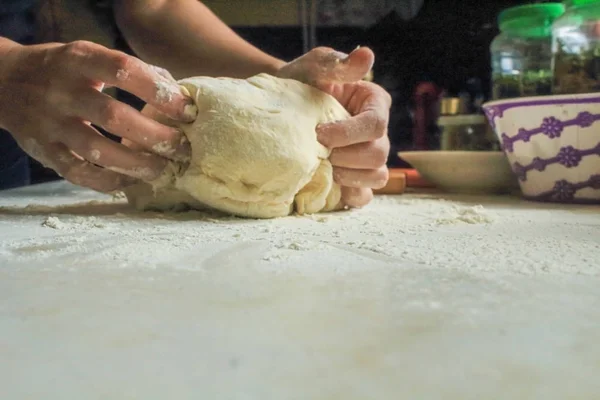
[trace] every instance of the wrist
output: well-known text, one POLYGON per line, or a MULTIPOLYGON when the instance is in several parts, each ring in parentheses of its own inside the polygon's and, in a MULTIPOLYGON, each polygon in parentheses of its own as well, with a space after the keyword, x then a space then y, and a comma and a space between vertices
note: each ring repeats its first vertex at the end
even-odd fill
POLYGON ((20 48, 24 47, 24 46, 11 40, 1 37, 0 38, 0 60, 2 60, 0 63, 0 71, 6 67, 8 63, 9 57, 14 51, 20 48))
POLYGON ((0 52, 2 52, 5 50, 3 49, 8 49, 14 47, 18 47, 23 46, 18 43, 6 38, 2 37, 0 37, 0 52))
POLYGON ((287 62, 281 60, 276 58, 273 58, 273 59, 269 64, 267 67, 267 73, 274 76, 278 75, 280 70, 286 65, 287 65, 287 62))
MULTIPOLYGON (((0 110, 9 108, 4 104, 3 100, 8 100, 9 96, 4 93, 7 85, 8 76, 12 65, 14 64, 14 59, 13 54, 24 46, 5 38, 0 37, 0 106, 0 110)), ((0 129, 6 129, 4 118, 2 116, 3 112, 0 112, 0 129)))
POLYGON ((7 68, 10 63, 10 56, 16 51, 24 46, 11 40, 1 37, 0 38, 0 60, 2 60, 0 63, 0 78, 3 71, 7 69, 7 68))

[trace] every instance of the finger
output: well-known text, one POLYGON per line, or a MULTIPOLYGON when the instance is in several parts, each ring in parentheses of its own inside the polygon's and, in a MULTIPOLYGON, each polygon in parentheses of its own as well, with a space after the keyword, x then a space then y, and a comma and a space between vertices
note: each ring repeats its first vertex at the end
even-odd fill
MULTIPOLYGON (((175 81, 175 79, 170 72, 163 68, 153 65, 148 64, 148 68, 149 68, 157 73, 157 74, 170 81, 175 81)), ((101 92, 103 88, 113 87, 110 85, 102 83, 102 87, 101 85, 99 92, 100 90, 101 92)))
POLYGON ((354 116, 346 120, 327 123, 318 125, 316 129, 319 141, 326 147, 331 148, 346 146, 378 139, 386 135, 389 118, 389 111, 391 104, 391 98, 382 88, 369 82, 357 82, 347 94, 342 94, 341 102, 348 110, 354 116))
POLYGON ((354 82, 359 81, 364 78, 373 66, 375 57, 373 51, 366 47, 359 47, 348 55, 332 50, 324 50, 318 60, 320 66, 318 75, 313 79, 318 82, 354 82))
POLYGON ((317 137, 319 142, 324 146, 331 149, 377 140, 385 136, 387 131, 387 115, 376 109, 370 109, 354 117, 341 121, 319 125, 317 128, 317 137))
POLYGON ((124 103, 120 102, 105 94, 88 89, 69 106, 68 113, 72 116, 77 117, 90 122, 113 134, 137 143, 147 150, 167 158, 178 160, 184 160, 189 159, 190 151, 190 146, 182 132, 175 128, 164 125, 142 114, 132 107, 124 103))
POLYGON ((61 137, 62 142, 65 146, 85 160, 108 169, 128 176, 146 181, 150 181, 156 179, 162 172, 166 166, 167 160, 154 154, 139 152, 133 150, 119 143, 113 141, 105 137, 90 126, 74 120, 62 126, 64 134, 61 137))
POLYGON ((373 142, 360 143, 348 146, 333 149, 329 158, 333 166, 357 169, 376 169, 386 164, 389 154, 389 140, 378 140, 373 142))
POLYGON ((346 205, 350 207, 357 208, 363 207, 369 203, 373 198, 373 194, 372 190, 368 188, 341 187, 341 194, 342 202, 346 205))
POLYGON ((83 41, 77 41, 65 46, 65 50, 76 60, 69 73, 82 74, 92 81, 100 81, 108 85, 117 87, 135 95, 147 103, 151 104, 173 119, 188 122, 193 121, 197 113, 196 109, 191 98, 184 95, 176 81, 167 78, 140 60, 121 52, 109 49, 94 43, 83 41))
POLYGON ((334 180, 342 186, 357 188, 367 188, 378 189, 382 188, 386 185, 389 178, 389 172, 386 166, 376 169, 353 169, 341 167, 335 167, 333 172, 334 180))
POLYGON ((79 159, 72 154, 65 145, 58 143, 44 145, 45 158, 49 160, 47 165, 68 181, 77 185, 87 187, 100 192, 107 193, 113 192, 124 188, 138 182, 136 179, 105 169, 96 166, 84 160, 79 159))
POLYGON ((165 69, 164 68, 153 65, 148 65, 149 68, 153 70, 158 74, 164 78, 171 81, 175 81, 175 80, 171 73, 165 69))
POLYGON ((322 85, 318 88, 331 95, 335 98, 349 111, 351 115, 356 115, 368 108, 380 108, 389 112, 392 101, 390 94, 382 87, 372 82, 362 81, 342 84, 330 84, 322 85))

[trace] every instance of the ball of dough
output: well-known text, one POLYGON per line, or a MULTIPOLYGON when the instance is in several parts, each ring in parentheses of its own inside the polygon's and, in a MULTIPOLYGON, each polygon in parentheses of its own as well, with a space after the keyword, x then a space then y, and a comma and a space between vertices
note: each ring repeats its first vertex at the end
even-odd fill
POLYGON ((333 181, 332 167, 328 159, 330 151, 318 142, 315 129, 318 124, 346 119, 351 116, 335 98, 317 89, 294 80, 278 78, 267 74, 260 74, 247 79, 195 77, 178 81, 183 89, 189 93, 198 109, 198 116, 192 124, 178 124, 168 120, 149 105, 142 112, 161 122, 180 127, 192 146, 190 163, 171 163, 161 177, 155 181, 134 186, 125 191, 129 202, 139 209, 174 210, 185 208, 211 208, 243 217, 266 218, 286 216, 295 211, 300 214, 330 211, 341 208, 340 187, 333 181))

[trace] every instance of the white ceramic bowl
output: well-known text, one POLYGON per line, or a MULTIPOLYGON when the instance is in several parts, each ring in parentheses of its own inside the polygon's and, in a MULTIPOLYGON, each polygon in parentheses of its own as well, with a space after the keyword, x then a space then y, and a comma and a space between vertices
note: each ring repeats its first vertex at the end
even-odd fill
POLYGON ((410 151, 398 153, 398 156, 412 165, 425 179, 439 188, 449 192, 462 193, 498 194, 511 192, 518 185, 504 154, 500 151, 410 151))
POLYGON ((520 186, 524 196, 530 200, 572 203, 600 203, 600 93, 590 94, 545 96, 492 101, 482 105, 488 120, 500 141, 514 173, 518 177, 520 186))

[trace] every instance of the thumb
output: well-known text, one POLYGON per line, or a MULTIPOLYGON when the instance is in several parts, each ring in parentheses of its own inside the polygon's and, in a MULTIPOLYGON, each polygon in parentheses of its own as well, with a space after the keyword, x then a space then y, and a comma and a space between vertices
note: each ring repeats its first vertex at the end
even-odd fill
POLYGON ((374 60, 374 54, 368 47, 359 47, 349 54, 339 52, 327 47, 319 47, 312 50, 281 68, 277 76, 285 78, 291 78, 316 86, 321 86, 324 84, 357 82, 364 78, 373 66, 374 60))
POLYGON ((323 55, 319 60, 319 67, 314 80, 321 83, 331 83, 338 82, 345 83, 356 82, 364 78, 372 68, 374 63, 374 53, 368 47, 359 47, 348 55, 334 51, 329 52, 323 55))

